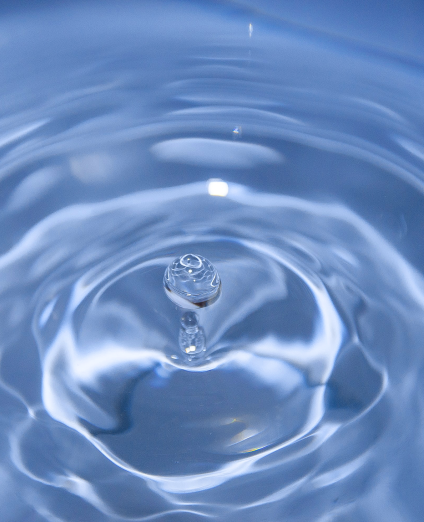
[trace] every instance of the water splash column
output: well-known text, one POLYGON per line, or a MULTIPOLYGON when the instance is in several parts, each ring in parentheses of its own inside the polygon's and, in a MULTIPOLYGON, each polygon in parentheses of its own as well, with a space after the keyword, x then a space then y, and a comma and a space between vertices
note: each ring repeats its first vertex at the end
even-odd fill
POLYGON ((216 269, 209 260, 199 255, 187 254, 173 260, 165 271, 163 282, 165 291, 170 300, 183 310, 179 335, 179 345, 181 350, 191 357, 200 355, 206 351, 206 340, 203 328, 199 324, 198 316, 193 310, 209 306, 217 300, 221 293, 221 282, 220 277, 216 269))

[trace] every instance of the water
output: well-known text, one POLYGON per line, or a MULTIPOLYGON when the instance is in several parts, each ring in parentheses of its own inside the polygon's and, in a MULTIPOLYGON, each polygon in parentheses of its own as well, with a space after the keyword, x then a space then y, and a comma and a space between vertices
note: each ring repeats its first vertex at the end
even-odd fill
POLYGON ((206 351, 206 341, 203 328, 199 325, 197 313, 192 312, 185 312, 181 319, 181 325, 179 335, 179 345, 182 352, 189 355, 188 361, 190 357, 196 355, 196 356, 201 355, 206 351))
MULTIPOLYGON (((0 330, 1 519, 6 522, 102 521, 346 522, 421 521, 424 512, 422 467, 424 291, 423 205, 424 169, 422 56, 393 30, 359 39, 357 29, 343 37, 327 25, 338 16, 336 9, 320 28, 302 26, 293 6, 285 13, 270 2, 256 10, 254 3, 153 3, 64 3, 54 7, 49 2, 18 11, 1 7, 0 54, 2 61, 0 139, 0 330), (178 279, 164 292, 165 269, 188 254, 213 263, 208 273, 215 286, 192 300, 192 281, 178 279)), ((392 11, 407 30, 415 24, 392 11)))
MULTIPOLYGON (((176 304, 187 309, 194 309, 209 306, 215 302, 219 297, 221 290, 221 284, 220 277, 216 269, 211 262, 202 256, 191 254, 186 254, 175 259, 166 269, 163 282, 165 291, 170 299, 176 304)), ((212 188, 217 187, 217 182, 211 182, 209 185, 213 184, 212 188)))

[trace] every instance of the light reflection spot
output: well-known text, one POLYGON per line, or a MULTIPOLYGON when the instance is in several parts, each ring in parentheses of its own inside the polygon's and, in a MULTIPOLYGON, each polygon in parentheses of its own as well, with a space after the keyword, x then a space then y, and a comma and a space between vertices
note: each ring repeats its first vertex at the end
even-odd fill
POLYGON ((242 134, 242 130, 241 126, 236 126, 233 130, 232 132, 233 136, 234 139, 240 138, 242 134))
POLYGON ((218 196, 223 197, 227 196, 229 189, 228 184, 224 181, 217 179, 213 179, 209 181, 208 186, 208 191, 209 195, 214 196, 218 196))

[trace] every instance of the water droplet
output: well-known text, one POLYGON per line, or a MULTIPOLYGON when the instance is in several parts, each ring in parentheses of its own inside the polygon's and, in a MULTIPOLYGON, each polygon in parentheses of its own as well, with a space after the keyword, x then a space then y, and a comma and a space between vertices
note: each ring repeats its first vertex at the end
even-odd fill
POLYGON ((198 316, 193 312, 189 311, 184 314, 181 319, 181 327, 179 335, 179 345, 181 350, 188 355, 195 356, 205 351, 206 340, 203 328, 200 327, 198 323, 198 316))
POLYGON ((163 282, 165 290, 168 296, 174 303, 183 308, 190 309, 195 309, 208 306, 215 302, 218 298, 221 292, 221 283, 219 275, 215 267, 203 256, 191 254, 187 254, 174 260, 166 269, 163 282))
POLYGON ((242 134, 242 127, 240 126, 235 126, 232 132, 233 136, 234 139, 238 139, 241 138, 242 134))
POLYGON ((193 312, 187 312, 182 316, 181 320, 181 324, 184 329, 188 332, 191 333, 195 333, 198 329, 198 319, 197 315, 193 312))

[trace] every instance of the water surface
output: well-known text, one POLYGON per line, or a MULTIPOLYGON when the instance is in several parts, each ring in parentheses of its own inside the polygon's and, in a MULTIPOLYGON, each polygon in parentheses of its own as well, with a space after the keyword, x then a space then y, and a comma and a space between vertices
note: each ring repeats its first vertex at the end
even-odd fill
POLYGON ((1 330, 0 391, 2 518, 5 522, 77 521, 359 521, 420 521, 424 512, 422 454, 424 261, 423 234, 423 78, 421 58, 392 42, 391 48, 290 21, 271 9, 260 11, 247 4, 164 2, 127 3, 46 4, 26 11, 4 10, 0 25, 0 54, 2 61, 0 136, 0 326, 1 330), (208 258, 219 273, 222 294, 211 306, 195 309, 206 345, 195 357, 179 347, 182 311, 163 292, 164 271, 175 258, 191 253, 208 258))

